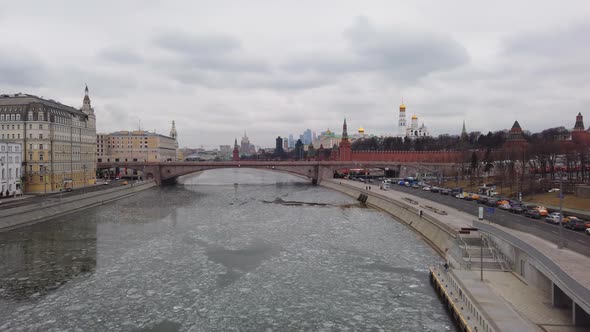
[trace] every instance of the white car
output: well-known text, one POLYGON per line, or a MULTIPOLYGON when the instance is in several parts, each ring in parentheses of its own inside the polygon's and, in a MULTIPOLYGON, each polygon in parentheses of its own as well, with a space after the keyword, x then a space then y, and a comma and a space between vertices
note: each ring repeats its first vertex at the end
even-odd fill
POLYGON ((590 228, 587 228, 585 231, 586 234, 589 235, 590 235, 590 228))
POLYGON ((430 187, 426 186, 421 189, 425 191, 429 191, 432 189, 430 187))
POLYGON ((553 189, 549 189, 548 192, 551 193, 560 191, 560 189, 558 188, 551 188, 553 189))

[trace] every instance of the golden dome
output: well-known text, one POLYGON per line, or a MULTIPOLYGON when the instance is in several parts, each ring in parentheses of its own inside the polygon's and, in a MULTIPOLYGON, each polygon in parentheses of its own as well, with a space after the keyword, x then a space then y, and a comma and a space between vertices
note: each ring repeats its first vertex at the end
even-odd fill
POLYGON ((413 115, 411 119, 413 120, 417 120, 419 118, 415 115, 413 115))
POLYGON ((358 130, 359 133, 364 133, 365 129, 364 131, 364 128, 360 127, 358 130))
POLYGON ((402 103, 399 108, 401 109, 399 110, 405 110, 406 108, 405 104, 402 103))

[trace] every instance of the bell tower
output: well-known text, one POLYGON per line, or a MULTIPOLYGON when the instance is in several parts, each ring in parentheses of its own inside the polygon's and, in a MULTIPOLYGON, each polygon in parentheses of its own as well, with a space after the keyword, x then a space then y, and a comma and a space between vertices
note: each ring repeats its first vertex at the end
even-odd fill
POLYGON ((399 108, 398 131, 398 136, 401 137, 405 137, 406 135, 406 125, 407 127, 406 118, 406 107, 404 103, 402 97, 402 102, 399 108))

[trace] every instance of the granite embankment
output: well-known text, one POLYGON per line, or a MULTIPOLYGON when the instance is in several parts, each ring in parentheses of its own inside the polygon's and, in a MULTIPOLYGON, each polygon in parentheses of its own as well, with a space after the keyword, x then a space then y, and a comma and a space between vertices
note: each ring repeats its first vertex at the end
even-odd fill
POLYGON ((344 193, 353 197, 366 196, 366 201, 363 197, 363 202, 370 206, 384 211, 390 214, 400 221, 406 224, 422 236, 442 257, 446 257, 445 253, 454 246, 458 229, 454 229, 448 225, 442 222, 432 215, 437 212, 431 212, 426 208, 408 201, 407 203, 390 198, 375 192, 363 190, 350 185, 332 180, 322 181, 321 185, 344 193))
POLYGON ((157 185, 154 181, 145 181, 140 183, 136 183, 132 185, 123 186, 62 198, 56 197, 45 200, 41 203, 22 206, 0 210, 0 231, 14 228, 42 221, 84 209, 90 207, 103 204, 110 201, 134 194, 157 185))

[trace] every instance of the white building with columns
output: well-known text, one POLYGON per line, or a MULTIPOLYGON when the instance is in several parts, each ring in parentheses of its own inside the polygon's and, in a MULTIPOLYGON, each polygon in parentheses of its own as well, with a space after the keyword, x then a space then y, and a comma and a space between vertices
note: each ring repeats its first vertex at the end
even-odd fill
POLYGON ((408 138, 413 139, 420 137, 426 137, 430 136, 428 129, 424 124, 419 125, 418 121, 418 117, 416 115, 412 115, 410 124, 408 125, 406 121, 406 107, 402 101, 402 103, 399 108, 398 131, 398 137, 408 138))

